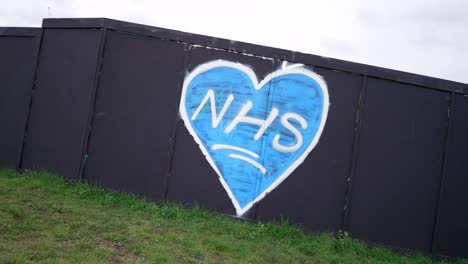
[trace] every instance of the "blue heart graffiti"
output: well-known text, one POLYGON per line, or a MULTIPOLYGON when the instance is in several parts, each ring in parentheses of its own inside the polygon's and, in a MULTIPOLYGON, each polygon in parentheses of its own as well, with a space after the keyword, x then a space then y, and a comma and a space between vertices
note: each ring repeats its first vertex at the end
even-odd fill
POLYGON ((289 176, 293 170, 299 166, 317 143, 324 127, 329 105, 327 88, 323 79, 313 72, 301 66, 283 68, 268 75, 262 82, 258 82, 254 72, 248 67, 241 64, 221 60, 217 60, 199 66, 186 77, 184 84, 180 107, 180 114, 187 128, 198 144, 210 164, 220 177, 221 182, 231 199, 238 215, 242 215, 289 176))

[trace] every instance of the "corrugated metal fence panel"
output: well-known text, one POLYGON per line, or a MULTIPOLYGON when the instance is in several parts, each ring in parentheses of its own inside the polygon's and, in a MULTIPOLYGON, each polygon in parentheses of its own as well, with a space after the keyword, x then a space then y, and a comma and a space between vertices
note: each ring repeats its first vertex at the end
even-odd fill
POLYGON ((0 101, 0 167, 14 168, 18 168, 23 145, 23 141, 29 108, 29 104, 32 93, 34 73, 40 41, 40 35, 41 29, 37 28, 0 28, 0 101))
POLYGON ((35 91, 32 101, 31 112, 23 157, 22 167, 26 169, 46 169, 57 173, 71 179, 78 179, 82 160, 81 156, 88 130, 88 120, 90 112, 90 107, 94 91, 95 72, 97 67, 101 37, 101 31, 97 29, 44 29, 42 44, 39 57, 35 91))
POLYGON ((180 94, 180 88, 184 75, 185 45, 170 41, 150 38, 108 30, 103 56, 104 60, 99 85, 97 91, 93 125, 87 154, 88 158, 85 167, 84 177, 91 182, 108 188, 132 192, 155 200, 163 198, 165 178, 168 170, 170 154, 170 139, 172 135, 178 114, 178 102, 180 94))
POLYGON ((445 177, 443 181, 438 222, 436 229, 434 245, 434 253, 452 256, 468 256, 468 195, 467 195, 468 181, 468 97, 461 95, 454 95, 453 107, 450 112, 451 120, 446 157, 445 177))
POLYGON ((350 167, 356 115, 362 83, 362 76, 315 67, 314 71, 323 77, 327 84, 330 97, 330 107, 325 127, 319 142, 306 159, 287 179, 263 200, 259 204, 258 217, 263 220, 279 219, 283 217, 309 230, 316 231, 335 231, 341 228, 347 185, 347 180, 350 167))
MULTIPOLYGON (((177 128, 175 140, 175 149, 172 167, 172 171, 169 181, 167 199, 171 201, 175 201, 187 204, 197 203, 209 209, 228 214, 235 215, 235 211, 229 198, 222 186, 216 173, 207 161, 197 144, 184 125, 181 119, 177 128)), ((216 50, 199 47, 193 47, 190 52, 187 66, 187 70, 191 71, 200 64, 214 60, 221 59, 243 63, 253 69, 258 77, 258 79, 262 79, 273 70, 273 60, 216 50)), ((251 219, 254 209, 243 216, 251 219)))
POLYGON ((450 93, 379 79, 369 78, 359 149, 359 156, 355 176, 352 181, 351 205, 349 209, 349 231, 353 236, 371 241, 380 242, 397 247, 416 249, 429 252, 436 209, 443 157, 444 143, 448 120, 447 112, 450 93))

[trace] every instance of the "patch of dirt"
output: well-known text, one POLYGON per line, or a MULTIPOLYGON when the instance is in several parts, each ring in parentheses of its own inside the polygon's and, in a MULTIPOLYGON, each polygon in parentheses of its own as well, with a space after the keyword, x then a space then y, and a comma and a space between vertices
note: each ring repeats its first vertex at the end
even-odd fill
POLYGON ((120 245, 116 245, 112 242, 114 241, 106 240, 101 240, 96 243, 99 247, 100 246, 111 248, 115 250, 115 254, 111 257, 110 262, 111 263, 115 264, 128 263, 134 263, 137 259, 138 257, 124 247, 120 245))
POLYGON ((106 247, 113 248, 113 242, 109 240, 101 240, 96 243, 98 246, 102 246, 106 247))

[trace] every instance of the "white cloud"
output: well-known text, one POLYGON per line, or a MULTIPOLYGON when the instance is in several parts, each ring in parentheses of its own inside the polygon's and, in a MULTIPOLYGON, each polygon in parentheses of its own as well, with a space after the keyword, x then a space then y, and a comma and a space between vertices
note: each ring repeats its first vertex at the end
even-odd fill
POLYGON ((209 0, 190 1, 112 0, 97 1, 93 0, 25 0, 21 1, 4 1, 0 14, 0 26, 40 26, 43 17, 106 17, 212 36, 225 38, 358 62, 447 79, 468 83, 468 68, 465 64, 468 60, 468 1, 462 0, 407 0, 379 1, 375 0, 345 1, 332 0, 326 1, 264 1, 238 0, 229 2, 209 0))

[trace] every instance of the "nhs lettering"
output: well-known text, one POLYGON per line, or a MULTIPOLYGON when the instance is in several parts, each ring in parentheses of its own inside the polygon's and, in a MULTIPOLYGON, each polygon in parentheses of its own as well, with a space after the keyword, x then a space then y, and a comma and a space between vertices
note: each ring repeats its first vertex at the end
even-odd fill
POLYGON ((294 65, 280 69, 268 75, 263 81, 259 82, 253 70, 243 64, 220 60, 199 65, 186 77, 183 87, 180 106, 180 115, 189 131, 212 167, 219 176, 220 181, 232 201, 238 215, 242 215, 281 183, 301 164, 318 142, 326 121, 329 104, 328 90, 325 81, 318 75, 300 65, 294 65))

